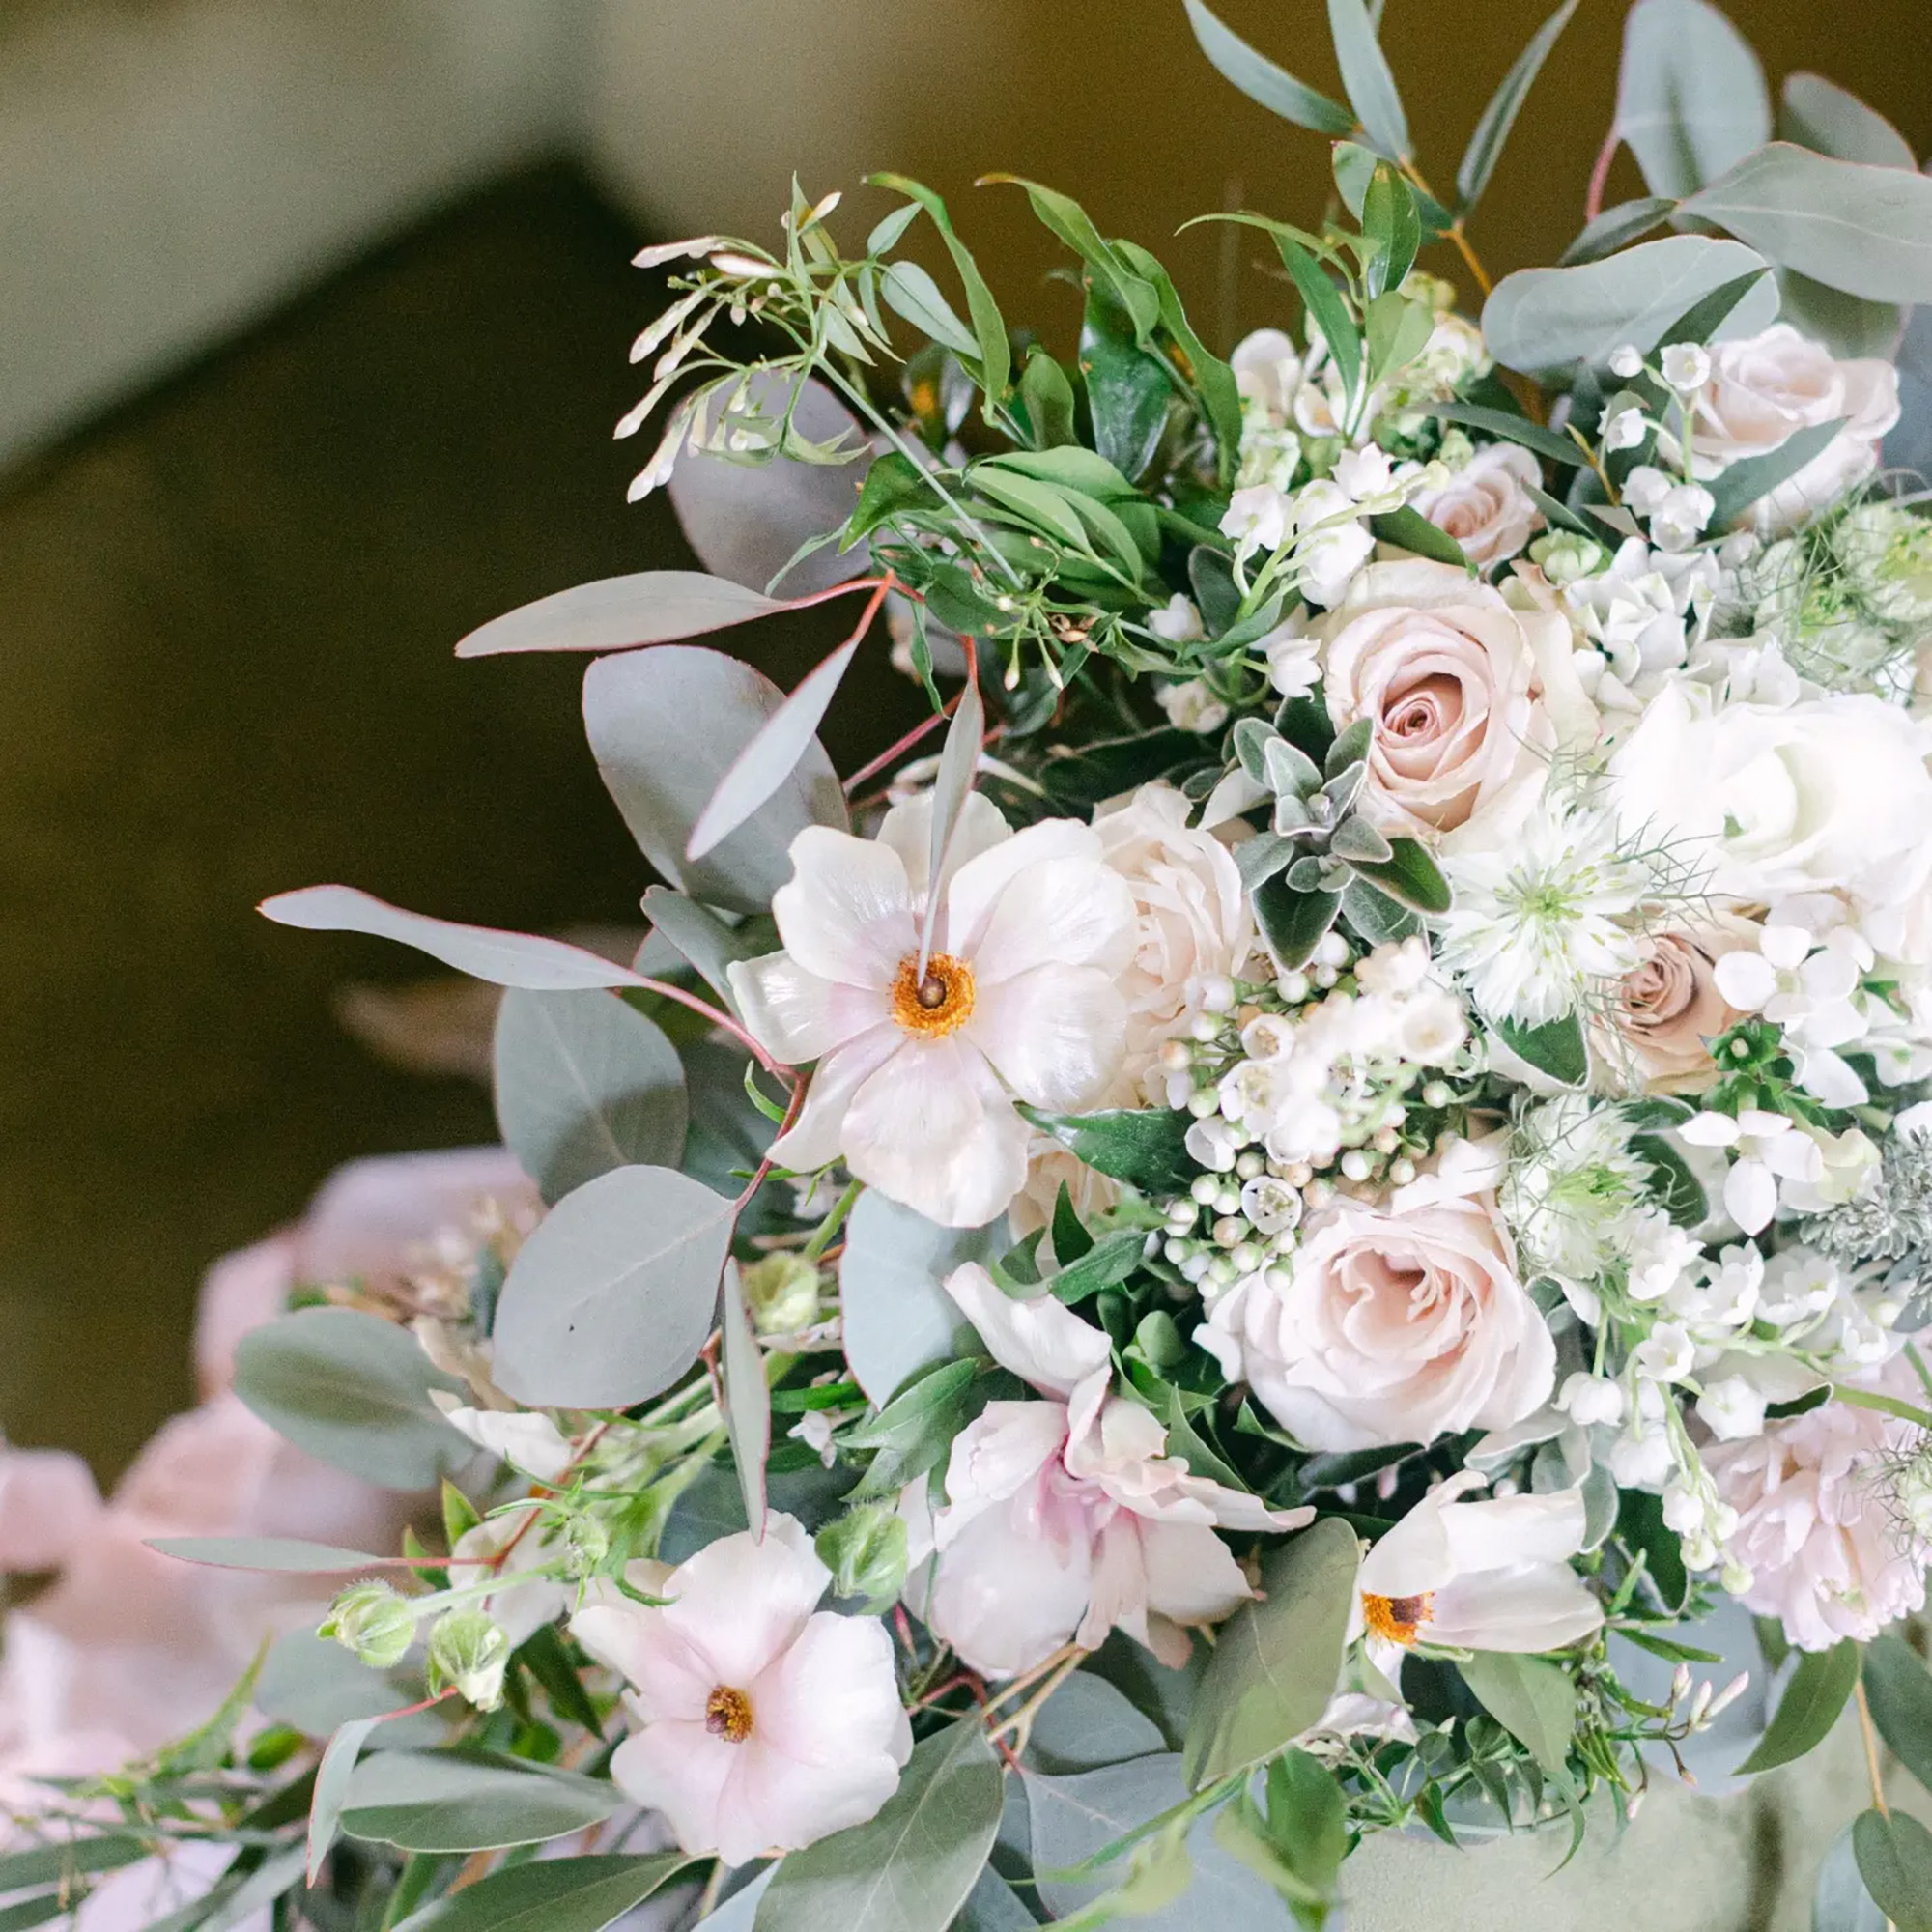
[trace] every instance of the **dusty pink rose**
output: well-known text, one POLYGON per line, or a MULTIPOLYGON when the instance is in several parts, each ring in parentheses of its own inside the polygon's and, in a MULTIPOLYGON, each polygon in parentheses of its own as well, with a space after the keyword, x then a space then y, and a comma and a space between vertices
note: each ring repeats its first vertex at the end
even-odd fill
POLYGON ((1706 1041, 1735 1025, 1744 1016, 1723 998, 1714 976, 1715 960, 1747 941, 1723 926, 1701 926, 1693 930, 1674 930, 1642 937, 1638 943, 1644 956, 1621 979, 1607 1015, 1611 1037, 1604 1045, 1613 1072, 1622 1073, 1625 1062, 1646 1090, 1657 1093, 1690 1093, 1707 1087, 1718 1076, 1706 1041))
POLYGON ((1514 444, 1496 444, 1482 449, 1439 490, 1422 492, 1410 500, 1413 508, 1458 541, 1470 561, 1482 569, 1520 554, 1545 520, 1525 487, 1542 484, 1538 461, 1529 451, 1514 444))

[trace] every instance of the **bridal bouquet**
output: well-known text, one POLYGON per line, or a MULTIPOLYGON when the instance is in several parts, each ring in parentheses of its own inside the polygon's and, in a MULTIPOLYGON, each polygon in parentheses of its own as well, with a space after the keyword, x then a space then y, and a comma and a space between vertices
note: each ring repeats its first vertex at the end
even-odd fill
MULTIPOLYGON (((168 1927, 231 1926, 276 1898, 277 1926, 597 1929, 630 1913, 760 1932, 1325 1922, 1350 1848, 1382 1830, 1463 1839, 1632 1809, 1745 1689, 1704 1629, 1731 1603, 1758 1619, 1749 1672, 1782 1686, 1744 1773, 1802 1755, 1847 1707, 1932 1779, 1932 1677, 1899 1625, 1922 1608, 1931 1532, 1932 1067, 1932 528, 1882 461, 1907 304, 1932 301, 1932 185, 1889 125, 1825 80, 1792 76, 1776 122, 1754 57, 1704 0, 1638 0, 1586 221, 1561 265, 1487 281, 1471 219, 1520 103, 1577 4, 1564 0, 1484 109, 1453 184, 1429 185, 1364 0, 1329 0, 1347 104, 1309 89, 1186 0, 1203 51, 1238 89, 1332 142, 1333 200, 1321 228, 1226 213, 1278 269, 1279 323, 1217 356, 1157 259, 1044 185, 1011 183, 1066 249, 1081 306, 1073 355, 1012 329, 940 198, 895 175, 858 251, 796 190, 776 246, 714 235, 643 252, 676 295, 635 345, 655 381, 617 431, 656 436, 632 496, 668 486, 711 572, 653 572, 570 589, 485 626, 460 652, 588 652, 582 713, 598 766, 659 883, 636 960, 408 913, 338 885, 270 900, 284 924, 385 935, 506 988, 494 1039, 498 1121, 548 1211, 450 1250, 410 1285, 325 1284, 237 1349, 236 1391, 298 1448, 409 1492, 443 1483, 440 1527, 390 1554, 286 1541, 172 1540, 186 1559, 338 1575, 303 1726, 227 1726, 71 1794, 62 1850, 24 1853, 71 1887, 130 1840, 228 1839, 233 1861, 168 1927), (930 700, 927 723, 841 781, 814 735, 857 660, 890 657, 930 700), (851 635, 788 695, 702 637, 831 599, 855 608, 851 635), (1652 191, 1601 205, 1621 144, 1652 191), (1485 295, 1471 317, 1421 253, 1485 295)), ((1932 1834, 1875 1796, 1830 1872, 1825 1924, 1932 1925, 1932 1834)))

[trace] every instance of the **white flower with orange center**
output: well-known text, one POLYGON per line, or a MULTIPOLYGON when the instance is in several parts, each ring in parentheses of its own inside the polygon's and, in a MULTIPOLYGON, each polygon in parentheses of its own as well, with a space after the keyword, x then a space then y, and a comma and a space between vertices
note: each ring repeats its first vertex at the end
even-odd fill
POLYGON ((922 962, 931 826, 929 798, 894 807, 871 841, 818 826, 802 831, 792 845, 793 876, 772 902, 784 952, 730 966, 730 980, 748 1028, 774 1056, 793 1065, 817 1062, 799 1118, 772 1148, 774 1158, 802 1173, 842 1158, 855 1177, 945 1226, 981 1226, 1002 1212, 1026 1183, 1031 1130, 1013 1102, 1067 1111, 1095 1102, 1122 1066, 1128 1014, 1118 981, 1134 952, 1137 914, 1132 891, 1106 864, 1094 830, 1072 819, 1051 819, 1015 833, 990 801, 969 795, 952 838, 922 962))

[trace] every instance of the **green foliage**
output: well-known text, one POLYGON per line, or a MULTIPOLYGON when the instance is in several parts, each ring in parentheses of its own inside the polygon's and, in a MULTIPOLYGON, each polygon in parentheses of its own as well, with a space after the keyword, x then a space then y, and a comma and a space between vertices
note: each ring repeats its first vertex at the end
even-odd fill
POLYGON ((1804 1755, 1827 1736, 1851 1696, 1860 1677, 1861 1647, 1847 1639, 1827 1652, 1804 1652, 1763 1738, 1739 1769, 1740 1774, 1753 1775, 1776 1768, 1804 1755))
POLYGON ((1859 1872, 1873 1900, 1899 1932, 1932 1932, 1932 1833, 1909 1814, 1870 1809, 1855 1820, 1853 1838, 1859 1872))
POLYGON ((1932 1677, 1923 1659, 1898 1634, 1888 1632, 1874 1638, 1865 1651, 1861 1676, 1874 1724, 1889 1749, 1921 1785, 1932 1791, 1932 1677))
POLYGON ((394 1932, 601 1932, 666 1886, 692 1862, 680 1853, 603 1855, 543 1861, 500 1869, 414 1912, 398 1923, 394 1932))
POLYGON ((1574 1013, 1529 1028, 1512 1020, 1499 1021, 1495 1030, 1506 1046, 1533 1068, 1567 1087, 1579 1087, 1587 1076, 1588 1063, 1582 1020, 1574 1013))
POLYGON ((1059 1115, 1023 1106, 1025 1117, 1096 1171, 1127 1183, 1148 1194, 1174 1193, 1185 1187, 1196 1171, 1183 1147, 1191 1118, 1177 1110, 1112 1110, 1084 1115, 1059 1115))

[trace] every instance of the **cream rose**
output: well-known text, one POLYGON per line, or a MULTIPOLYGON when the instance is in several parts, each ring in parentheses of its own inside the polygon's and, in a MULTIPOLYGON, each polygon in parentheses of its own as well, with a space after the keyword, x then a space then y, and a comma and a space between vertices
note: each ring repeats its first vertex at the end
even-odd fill
POLYGON ((1178 789, 1153 781, 1097 815, 1094 822, 1104 863, 1127 883, 1136 911, 1133 959, 1117 982, 1128 1007, 1128 1046, 1122 1080, 1132 1084, 1145 1072, 1161 1044, 1180 1028, 1210 980, 1237 976, 1256 943, 1253 918, 1237 868, 1226 846, 1207 832, 1189 827, 1190 805, 1178 789))
POLYGON ((1514 796, 1533 795, 1541 784, 1549 752, 1573 722, 1555 717, 1546 693, 1575 684, 1568 666, 1573 644, 1566 620, 1548 611, 1513 609, 1500 593, 1450 565, 1418 560, 1375 564, 1359 574, 1343 602, 1313 630, 1324 642, 1324 692, 1331 719, 1339 731, 1366 716, 1375 724, 1363 809, 1386 832, 1427 836, 1452 833, 1514 796))
POLYGON ((1520 553, 1544 519, 1525 487, 1542 483, 1536 457, 1518 445, 1500 444, 1483 448, 1439 490, 1421 492, 1411 499, 1411 507, 1458 541, 1472 563, 1485 568, 1520 553))
POLYGON ((1932 726, 1870 695, 1834 693, 1781 707, 1747 702, 1718 708, 1709 687, 1678 677, 1658 693, 1609 763, 1611 796, 1620 822, 1648 845, 1666 844, 1683 864, 1702 872, 1705 889, 1739 901, 1766 902, 1812 891, 1843 891, 1865 908, 1900 907, 1923 890, 1932 872, 1932 726))
POLYGON ((1600 1055, 1617 1086, 1631 1073, 1649 1092, 1662 1094, 1693 1093, 1707 1087, 1718 1077, 1706 1042, 1745 1017, 1719 992, 1714 973, 1716 959, 1751 942, 1748 923, 1725 918, 1721 923, 1646 935, 1638 941, 1643 957, 1619 980, 1601 1031, 1600 1055))
POLYGON ((1739 460, 1767 454, 1800 430, 1844 417, 1844 427, 1819 454, 1757 503, 1752 514, 1761 528, 1781 533, 1833 501, 1877 467, 1879 441, 1900 417, 1897 373, 1889 362, 1873 358, 1840 360, 1788 324, 1779 323, 1753 337, 1713 345, 1711 378, 1696 399, 1691 443, 1695 471, 1707 479, 1739 460))
POLYGON ((1548 1400, 1554 1384, 1554 1346, 1543 1317, 1516 1276, 1514 1247, 1496 1213, 1492 1192, 1501 1157, 1496 1148, 1456 1142, 1446 1151, 1438 1172, 1394 1193, 1385 1208, 1341 1200, 1309 1221, 1289 1264, 1245 1278, 1220 1298, 1196 1340, 1215 1352, 1229 1376, 1245 1380, 1271 1415, 1311 1450, 1341 1451, 1411 1442, 1425 1444, 1447 1433, 1515 1424, 1548 1400))

